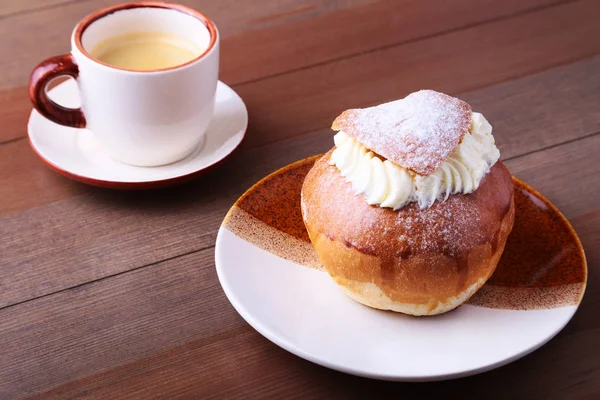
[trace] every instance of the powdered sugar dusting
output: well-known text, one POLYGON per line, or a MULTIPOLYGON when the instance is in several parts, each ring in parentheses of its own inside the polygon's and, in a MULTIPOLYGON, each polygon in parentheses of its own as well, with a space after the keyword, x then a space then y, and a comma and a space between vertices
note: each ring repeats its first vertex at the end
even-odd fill
POLYGON ((395 222, 395 231, 397 235, 397 240, 402 244, 401 248, 408 248, 417 253, 436 251, 455 257, 461 253, 470 250, 474 245, 486 243, 494 233, 485 228, 473 229, 474 226, 480 227, 484 220, 490 220, 482 215, 482 211, 475 202, 452 195, 448 200, 436 203, 436 206, 419 212, 414 206, 414 212, 398 213, 395 222), (414 234, 418 231, 419 235, 414 234))
POLYGON ((341 130, 366 146, 370 150, 403 167, 412 170, 421 175, 428 175, 440 166, 460 142, 461 138, 468 132, 471 120, 471 107, 465 102, 450 96, 430 90, 422 90, 411 94, 403 99, 368 108, 347 110, 334 121, 332 129, 337 131, 341 130))

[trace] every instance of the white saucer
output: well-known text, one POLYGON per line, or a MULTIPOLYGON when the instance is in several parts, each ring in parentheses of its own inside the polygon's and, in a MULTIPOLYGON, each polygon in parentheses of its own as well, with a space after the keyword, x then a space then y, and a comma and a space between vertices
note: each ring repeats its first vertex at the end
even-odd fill
MULTIPOLYGON (((95 186, 128 189, 146 189, 173 185, 191 179, 228 156, 238 147, 244 137, 248 121, 247 109, 241 98, 226 84, 219 82, 217 87, 214 119, 209 127, 204 142, 189 156, 175 163, 156 167, 138 167, 124 164, 114 160, 104 153, 101 145, 89 130, 71 128, 56 124, 44 118, 34 109, 31 114, 28 125, 28 133, 31 146, 41 159, 53 170, 71 179, 95 186)), ((79 96, 75 81, 68 80, 49 91, 50 97, 60 104, 71 107, 79 107, 79 96)))

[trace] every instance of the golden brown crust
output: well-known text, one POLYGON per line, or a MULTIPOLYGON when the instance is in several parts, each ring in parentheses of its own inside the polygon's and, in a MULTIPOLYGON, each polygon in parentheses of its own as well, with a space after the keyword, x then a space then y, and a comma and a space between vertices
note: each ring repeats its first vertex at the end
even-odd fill
POLYGON ((494 165, 474 193, 452 195, 445 201, 437 201, 429 208, 421 210, 414 202, 397 211, 368 205, 363 195, 354 195, 350 186, 333 166, 328 165, 329 152, 324 157, 317 161, 306 177, 302 190, 302 213, 310 238, 324 266, 337 282, 373 282, 392 300, 401 303, 434 305, 463 293, 472 285, 483 278, 483 282, 491 276, 500 257, 514 221, 513 189, 512 176, 500 161, 494 165))
POLYGON ((403 99, 368 108, 346 110, 333 121, 332 130, 342 131, 362 144, 370 150, 399 165, 422 175, 428 175, 438 168, 448 157, 470 128, 472 112, 470 105, 459 99, 431 90, 422 90, 411 94, 403 99))

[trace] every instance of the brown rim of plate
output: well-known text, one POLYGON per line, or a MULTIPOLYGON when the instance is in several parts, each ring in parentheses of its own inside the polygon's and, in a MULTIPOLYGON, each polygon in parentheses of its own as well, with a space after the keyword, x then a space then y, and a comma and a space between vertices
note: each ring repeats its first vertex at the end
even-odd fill
POLYGON ((74 42, 79 51, 87 57, 97 63, 112 69, 128 72, 143 73, 149 73, 169 71, 178 69, 194 63, 200 60, 214 48, 218 37, 218 32, 214 23, 207 17, 201 13, 191 8, 178 4, 170 3, 159 1, 148 1, 146 2, 136 2, 124 3, 98 10, 87 16, 77 24, 74 34, 74 42), (194 17, 204 24, 209 32, 210 38, 209 46, 197 57, 185 63, 166 68, 147 70, 142 71, 117 67, 103 62, 93 57, 84 47, 81 40, 84 32, 92 23, 115 12, 134 8, 155 8, 173 10, 194 17))
POLYGON ((564 224, 564 225, 568 230, 576 245, 582 261, 583 277, 583 282, 584 286, 579 301, 583 296, 588 278, 588 272, 587 261, 583 247, 583 246, 579 238, 574 229, 568 220, 557 207, 538 191, 526 183, 514 176, 512 177, 515 184, 522 187, 527 191, 535 195, 537 198, 542 200, 546 206, 554 212, 564 224))
POLYGON ((261 185, 266 181, 275 176, 297 167, 306 163, 317 160, 325 154, 325 153, 315 155, 299 160, 280 168, 264 177, 258 181, 254 184, 242 194, 234 204, 234 206, 238 206, 239 203, 251 195, 255 188, 261 185))
MULTIPOLYGON (((575 231, 567 219, 553 204, 534 188, 513 176, 514 184, 541 201, 558 219, 575 246, 577 253, 580 257, 581 262, 578 266, 582 273, 582 282, 537 287, 507 286, 490 285, 495 291, 490 295, 496 295, 498 290, 507 291, 531 290, 540 295, 544 295, 544 291, 564 286, 566 291, 570 292, 569 299, 570 304, 564 305, 579 305, 584 294, 588 277, 587 262, 581 242, 575 231)), ((284 235, 288 235, 298 241, 306 241, 306 240, 292 235, 263 221, 243 206, 244 201, 248 201, 255 191, 266 182, 291 170, 296 169, 308 163, 314 163, 322 154, 300 160, 283 167, 261 179, 246 191, 234 204, 223 221, 222 226, 229 230, 233 228, 236 235, 247 241, 251 238, 244 237, 244 232, 236 232, 235 226, 228 226, 228 224, 235 223, 232 219, 239 210, 272 228, 284 235)), ((490 307, 488 299, 481 296, 480 300, 474 299, 474 306, 479 302, 490 308, 524 309, 545 308, 555 308, 553 307, 532 307, 525 305, 521 308, 513 306, 490 307)), ((275 255, 297 262, 293 257, 286 257, 278 251, 273 252, 263 248, 275 255)), ((552 301, 552 292, 546 295, 552 301)), ((305 266, 320 269, 313 265, 303 265, 305 266)), ((531 296, 532 292, 521 297, 531 296)), ((262 247, 259 243, 253 244, 262 247)), ((506 296, 503 291, 501 295, 506 296)))

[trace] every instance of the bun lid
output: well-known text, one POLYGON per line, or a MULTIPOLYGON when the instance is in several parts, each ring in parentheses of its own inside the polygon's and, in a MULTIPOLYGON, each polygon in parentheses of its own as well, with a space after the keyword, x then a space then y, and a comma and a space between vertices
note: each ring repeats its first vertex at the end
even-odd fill
POLYGON ((469 104, 459 99, 431 90, 422 90, 410 94, 402 99, 363 109, 350 109, 345 111, 333 121, 332 130, 342 131, 375 153, 402 167, 413 171, 420 175, 429 175, 442 164, 459 144, 463 136, 468 132, 471 125, 472 110, 469 104))

